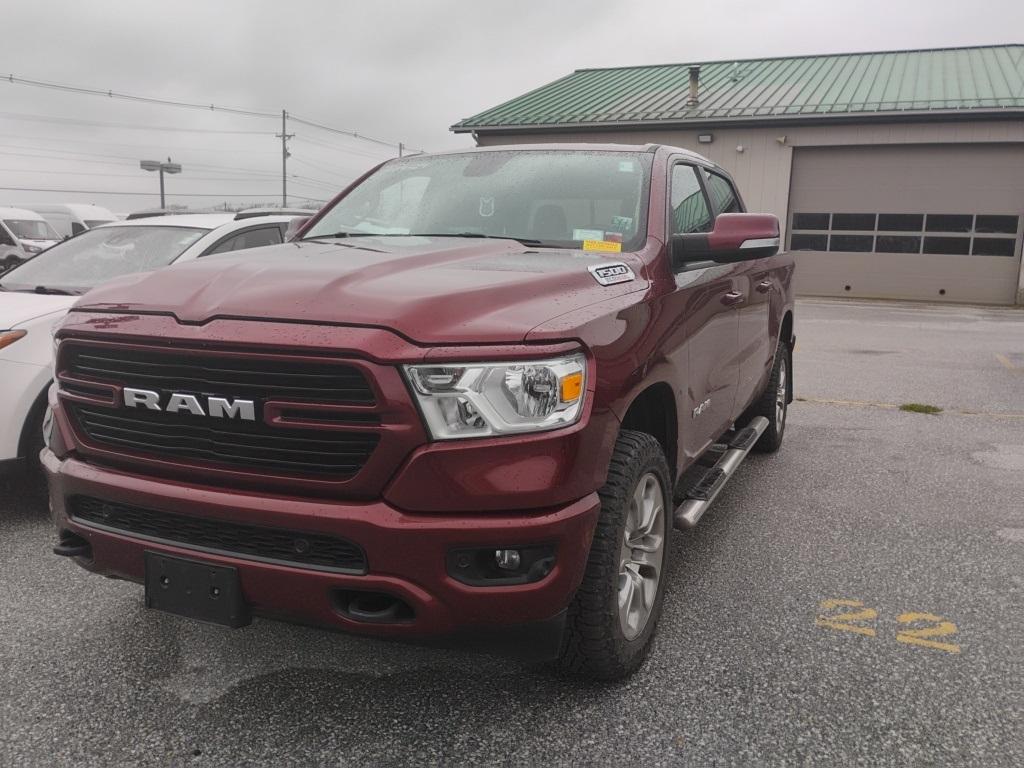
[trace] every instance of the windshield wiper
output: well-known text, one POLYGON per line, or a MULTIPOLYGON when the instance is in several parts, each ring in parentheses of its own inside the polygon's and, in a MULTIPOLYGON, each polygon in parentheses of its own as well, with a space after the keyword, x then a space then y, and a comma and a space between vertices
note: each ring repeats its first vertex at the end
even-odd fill
POLYGON ((380 236, 376 233, 343 231, 327 235, 319 235, 302 239, 303 241, 310 240, 310 241, 322 239, 336 239, 358 237, 365 237, 380 236))
POLYGON ((68 296, 81 295, 81 292, 78 292, 66 289, 42 285, 38 285, 34 287, 33 291, 38 294, 51 295, 64 295, 68 296))
POLYGON ((414 237, 447 237, 470 238, 512 240, 528 246, 540 246, 543 244, 541 240, 516 237, 512 236, 505 236, 471 232, 460 232, 458 233, 412 233, 403 236, 414 237))

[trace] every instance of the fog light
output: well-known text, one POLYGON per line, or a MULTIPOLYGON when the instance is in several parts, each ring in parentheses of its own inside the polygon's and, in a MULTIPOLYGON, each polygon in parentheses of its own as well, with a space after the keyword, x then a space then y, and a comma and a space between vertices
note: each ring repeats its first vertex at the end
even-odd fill
POLYGON ((449 550, 446 556, 447 573, 461 583, 473 586, 505 586, 537 582, 548 576, 555 567, 556 554, 554 544, 524 544, 513 548, 509 547, 487 546, 449 550))
POLYGON ((515 570, 519 568, 521 561, 521 557, 518 550, 510 549, 500 549, 495 551, 495 560, 496 564, 500 569, 507 570, 515 570))

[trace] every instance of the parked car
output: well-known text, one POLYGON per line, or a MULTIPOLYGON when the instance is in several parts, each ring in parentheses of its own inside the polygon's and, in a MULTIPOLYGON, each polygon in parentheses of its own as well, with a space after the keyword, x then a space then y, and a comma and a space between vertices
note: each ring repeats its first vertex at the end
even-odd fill
POLYGON ((694 526, 752 448, 771 453, 781 446, 791 389, 794 261, 779 250, 779 222, 774 216, 747 213, 729 174, 699 155, 670 146, 548 145, 490 148, 389 160, 320 212, 286 245, 119 279, 79 301, 57 332, 57 380, 43 458, 59 544, 54 550, 93 572, 143 584, 147 607, 238 628, 257 613, 382 637, 420 639, 478 633, 521 652, 555 659, 568 671, 600 678, 621 678, 641 665, 661 612, 673 528, 694 526))
POLYGON ((70 237, 103 224, 117 221, 116 216, 105 208, 96 205, 67 203, 68 204, 36 204, 23 207, 36 212, 45 218, 62 238, 70 237))
POLYGON ((59 236, 39 214, 26 209, 0 207, 0 274, 8 270, 48 248, 60 240, 59 236))
POLYGON ((81 294, 116 276, 161 268, 173 262, 282 242, 292 216, 235 217, 231 214, 201 214, 102 225, 55 246, 0 277, 0 465, 26 458, 34 464, 41 446, 41 425, 46 405, 45 392, 51 381, 52 329, 81 294))

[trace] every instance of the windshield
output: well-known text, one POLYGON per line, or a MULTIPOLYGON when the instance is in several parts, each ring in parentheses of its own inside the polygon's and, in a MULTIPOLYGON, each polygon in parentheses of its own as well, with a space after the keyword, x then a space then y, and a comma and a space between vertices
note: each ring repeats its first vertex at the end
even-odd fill
POLYGON ((612 243, 601 250, 636 250, 644 244, 651 161, 651 155, 644 152, 512 150, 408 158, 389 162, 341 200, 307 233, 304 239, 366 234, 391 235, 445 235, 503 237, 532 241, 541 246, 581 248, 585 240, 612 243))
POLYGON ((57 287, 77 291, 84 291, 118 276, 155 269, 169 264, 197 240, 209 231, 208 229, 164 226, 111 226, 86 231, 74 238, 58 244, 5 274, 0 281, 0 286, 8 290, 35 290, 38 286, 57 287))
POLYGON ((18 239, 51 240, 57 240, 61 238, 45 220, 25 219, 5 219, 4 223, 18 239))

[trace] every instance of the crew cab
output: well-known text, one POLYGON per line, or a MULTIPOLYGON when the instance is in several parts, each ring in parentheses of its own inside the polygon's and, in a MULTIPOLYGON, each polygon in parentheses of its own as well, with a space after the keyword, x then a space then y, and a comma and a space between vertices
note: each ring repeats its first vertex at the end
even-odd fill
POLYGON ((80 298, 56 333, 56 372, 43 453, 58 541, 55 551, 93 572, 143 584, 147 607, 237 628, 262 615, 380 637, 433 642, 484 641, 553 660, 570 672, 605 679, 624 677, 642 664, 661 612, 673 529, 694 526, 751 449, 772 453, 781 445, 792 389, 793 259, 779 252, 779 220, 747 212, 730 175, 701 156, 669 145, 541 145, 476 149, 390 160, 355 181, 285 244, 120 278, 80 298))

